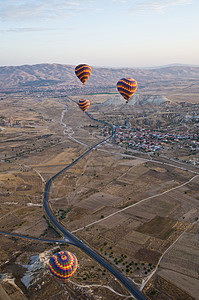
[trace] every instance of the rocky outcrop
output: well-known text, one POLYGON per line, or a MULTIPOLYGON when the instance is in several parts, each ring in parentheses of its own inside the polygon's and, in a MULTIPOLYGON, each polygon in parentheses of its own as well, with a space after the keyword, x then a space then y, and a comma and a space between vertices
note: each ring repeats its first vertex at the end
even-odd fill
MULTIPOLYGON (((171 103, 171 102, 167 97, 160 95, 144 95, 136 94, 132 96, 128 103, 129 106, 134 105, 149 105, 147 104, 156 105, 161 105, 171 103)), ((108 100, 101 104, 101 106, 119 106, 124 104, 125 102, 125 100, 119 95, 115 95, 111 97, 108 100)))

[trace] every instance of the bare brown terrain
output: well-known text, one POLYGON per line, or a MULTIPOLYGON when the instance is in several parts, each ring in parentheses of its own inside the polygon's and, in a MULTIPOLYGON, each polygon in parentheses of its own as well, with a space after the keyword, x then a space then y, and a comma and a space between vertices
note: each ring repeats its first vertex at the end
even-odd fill
MULTIPOLYGON (((66 229, 72 232, 98 252, 133 281, 137 288, 141 289, 148 299, 198 299, 198 229, 198 203, 199 173, 197 165, 181 164, 181 158, 188 160, 191 156, 189 150, 166 149, 159 156, 131 150, 124 145, 117 145, 111 140, 92 151, 75 165, 54 180, 50 192, 50 206, 54 214, 66 229), (179 157, 179 161, 172 162, 164 156, 179 157)), ((45 218, 42 203, 45 182, 96 143, 103 139, 104 125, 91 120, 72 102, 60 92, 49 94, 34 91, 32 95, 28 92, 18 93, 1 93, 0 156, 1 160, 0 187, 0 230, 53 240, 61 237, 45 218)), ((62 246, 0 235, 0 299, 125 299, 129 294, 110 274, 75 247, 66 245, 62 246), (79 263, 78 270, 65 287, 50 275, 47 267, 48 257, 61 249, 67 249, 77 256, 79 263)), ((176 105, 175 101, 179 102, 186 101, 184 119, 194 107, 189 105, 198 101, 199 93, 187 89, 188 97, 176 95, 182 91, 182 86, 169 92, 172 104, 141 106, 107 106, 103 104, 116 96, 108 94, 86 95, 91 102, 89 113, 95 118, 121 125, 128 119, 131 125, 142 126, 148 120, 153 120, 152 126, 156 126, 158 118, 161 122, 161 126, 167 126, 170 119, 164 118, 165 112, 175 114, 174 110, 184 110, 183 104, 176 105)), ((182 74, 190 78, 182 84, 188 86, 196 73, 198 68, 194 68, 182 74)), ((55 80, 55 74, 60 65, 53 66, 54 70, 48 79, 55 80)), ((193 130, 193 120, 185 123, 189 131, 193 130)), ((168 86, 159 88, 158 95, 164 95, 168 86)), ((175 115, 171 125, 179 124, 179 116, 175 115)), ((156 88, 151 80, 151 96, 156 88)), ((94 69, 93 76, 101 74, 98 69, 94 69)), ((154 72, 154 77, 162 74, 161 70, 154 72)), ((8 75, 15 71, 7 67, 8 75)), ((150 70, 144 70, 145 76, 149 76, 150 70)), ((71 99, 78 100, 80 96, 74 95, 71 99)), ((147 87, 139 88, 144 94, 147 87)), ((50 65, 42 69, 49 72, 50 65)), ((167 69, 168 82, 171 69, 167 69)), ((191 155, 197 159, 199 153, 191 155)), ((34 74, 28 80, 35 80, 34 74)), ((30 67, 26 66, 26 72, 30 71, 30 67)), ((24 83, 27 78, 24 72, 24 83)))
MULTIPOLYGON (((116 86, 118 80, 124 77, 132 77, 137 80, 139 89, 137 92, 143 95, 162 95, 175 102, 182 102, 182 101, 195 103, 199 103, 198 89, 199 91, 199 67, 189 66, 182 66, 168 66, 148 69, 128 68, 101 68, 92 66, 92 74, 86 85, 83 89, 84 93, 90 94, 104 92, 117 93, 116 86)), ((36 65, 30 65, 14 66, 0 67, 0 91, 12 92, 15 91, 51 91, 66 91, 72 95, 78 93, 82 94, 82 88, 81 84, 75 75, 74 68, 75 66, 70 65, 52 64, 38 64, 36 65)))

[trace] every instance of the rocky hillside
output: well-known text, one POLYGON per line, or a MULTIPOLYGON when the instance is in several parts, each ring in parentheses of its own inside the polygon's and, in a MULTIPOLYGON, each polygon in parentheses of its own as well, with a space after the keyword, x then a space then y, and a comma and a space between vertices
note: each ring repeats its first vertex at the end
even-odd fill
MULTIPOLYGON (((167 97, 159 95, 152 96, 150 95, 145 95, 135 94, 132 99, 129 100, 128 105, 128 106, 135 105, 145 105, 149 104, 154 105, 158 105, 167 104, 171 102, 167 97), (133 98, 133 102, 132 100, 133 98)), ((114 107, 112 106, 123 106, 126 101, 122 99, 122 96, 120 95, 112 95, 114 96, 110 96, 110 98, 100 105, 103 107, 108 106, 114 107)))
MULTIPOLYGON (((0 67, 0 90, 13 89, 22 89, 46 88, 48 87, 56 89, 62 88, 67 89, 73 87, 77 87, 81 85, 74 72, 75 66, 58 64, 38 64, 36 65, 10 66, 0 67)), ((172 82, 177 83, 184 84, 188 81, 194 83, 199 81, 199 67, 183 66, 170 66, 153 69, 144 69, 122 68, 121 69, 115 68, 104 68, 92 67, 92 73, 86 85, 88 87, 104 87, 111 88, 116 86, 117 81, 123 77, 132 77, 137 80, 139 88, 147 87, 149 84, 158 85, 161 83, 163 85, 168 85, 172 82)))

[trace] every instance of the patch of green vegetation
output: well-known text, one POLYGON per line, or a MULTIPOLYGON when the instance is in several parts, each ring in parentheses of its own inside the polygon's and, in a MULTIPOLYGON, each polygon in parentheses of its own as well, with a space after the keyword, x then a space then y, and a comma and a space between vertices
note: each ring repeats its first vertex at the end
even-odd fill
POLYGON ((170 228, 172 229, 168 231, 165 235, 165 239, 166 239, 176 230, 174 228, 170 228))
POLYGON ((59 219, 60 220, 64 219, 65 218, 67 213, 71 211, 72 207, 72 205, 70 208, 65 211, 66 210, 60 209, 59 209, 58 213, 60 214, 59 219))

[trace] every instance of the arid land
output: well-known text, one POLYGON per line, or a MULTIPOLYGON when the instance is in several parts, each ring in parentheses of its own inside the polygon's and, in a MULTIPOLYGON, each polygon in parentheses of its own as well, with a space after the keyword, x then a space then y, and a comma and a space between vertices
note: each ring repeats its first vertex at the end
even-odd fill
MULTIPOLYGON (((125 143, 117 144, 111 139, 91 152, 76 164, 53 181, 50 197, 50 206, 54 214, 64 227, 93 248, 133 281, 137 287, 142 290, 148 299, 197 299, 199 293, 198 268, 199 256, 198 251, 199 241, 198 237, 199 227, 198 223, 199 209, 199 172, 197 164, 185 163, 198 157, 198 150, 190 151, 186 148, 179 151, 176 147, 165 149, 161 152, 147 153, 129 148, 125 143)), ((55 231, 45 218, 42 203, 45 182, 92 146, 104 138, 104 125, 91 120, 81 111, 76 104, 59 92, 52 95, 36 92, 32 94, 22 93, 1 93, 0 155, 1 159, 0 189, 0 230, 47 239, 59 239, 59 233, 55 231)), ((120 299, 128 295, 127 291, 106 271, 75 247, 38 242, 0 235, 0 299, 120 299), (78 258, 79 266, 75 274, 65 287, 50 275, 47 266, 48 257, 60 249, 66 249, 73 252, 78 258)), ((81 95, 91 101, 89 112, 94 118, 104 120, 119 126, 125 126, 127 120, 132 128, 150 127, 175 128, 181 132, 187 131, 197 133, 197 123, 194 119, 186 117, 196 111, 197 101, 178 98, 176 91, 171 94, 171 103, 136 105, 114 105, 115 94, 81 95), (165 113, 172 117, 164 118, 165 113)), ((159 95, 164 95, 164 87, 159 87, 159 95)), ((79 96, 70 95, 70 99, 77 100, 79 96)), ((199 95, 195 92, 194 99, 198 99, 199 95)), ((193 91, 188 96, 191 100, 193 91)))

